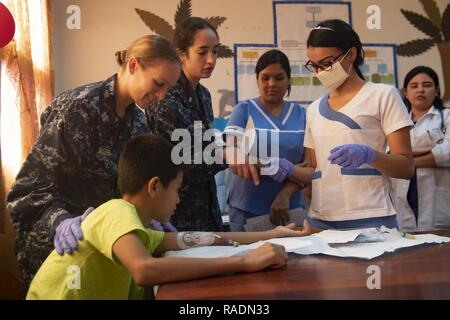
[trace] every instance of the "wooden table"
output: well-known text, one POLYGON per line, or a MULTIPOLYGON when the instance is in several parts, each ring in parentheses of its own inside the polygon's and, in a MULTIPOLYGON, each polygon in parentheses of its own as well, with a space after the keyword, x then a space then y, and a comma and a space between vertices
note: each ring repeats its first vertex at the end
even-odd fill
MULTIPOLYGON (((393 253, 387 253, 377 258, 370 260, 347 258, 341 258, 323 255, 303 256, 289 253, 289 260, 286 268, 278 270, 269 270, 253 273, 241 273, 219 276, 198 280, 167 284, 163 285, 159 288, 156 299, 221 299, 228 300, 251 299, 355 299, 450 299, 450 243, 440 244, 424 245, 416 247, 400 249, 393 253), (380 280, 381 288, 369 290, 367 285, 368 279, 374 272, 368 272, 368 267, 374 265, 380 267, 380 280)), ((433 233, 450 237, 450 231, 440 231, 433 233)))

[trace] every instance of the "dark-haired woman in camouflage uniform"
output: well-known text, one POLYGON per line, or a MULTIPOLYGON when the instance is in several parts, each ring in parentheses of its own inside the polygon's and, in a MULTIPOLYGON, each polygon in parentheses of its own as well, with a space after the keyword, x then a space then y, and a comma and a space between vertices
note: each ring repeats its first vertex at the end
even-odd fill
MULTIPOLYGON (((206 130, 212 128, 213 116, 210 92, 199 83, 201 79, 210 77, 215 66, 219 44, 219 38, 216 29, 202 18, 192 17, 183 21, 176 29, 174 40, 182 62, 182 72, 177 84, 168 91, 166 99, 147 110, 150 131, 171 141, 172 132, 177 129, 185 129, 189 131, 192 143, 194 140, 194 126, 201 124, 202 134, 206 130)), ((215 164, 208 165, 203 162, 202 164, 194 164, 188 165, 183 184, 179 192, 181 200, 171 221, 179 231, 190 230, 219 231, 223 229, 214 175, 226 166, 215 164)), ((195 152, 190 152, 193 157, 195 152)))

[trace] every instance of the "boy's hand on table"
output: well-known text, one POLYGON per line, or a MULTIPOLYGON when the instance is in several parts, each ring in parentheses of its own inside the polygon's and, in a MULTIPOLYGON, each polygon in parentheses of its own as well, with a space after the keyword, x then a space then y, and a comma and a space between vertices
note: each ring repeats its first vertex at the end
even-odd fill
POLYGON ((255 272, 267 268, 277 269, 285 266, 288 260, 288 255, 285 250, 285 247, 279 245, 268 243, 263 244, 263 245, 243 256, 244 262, 244 272, 255 272))
POLYGON ((289 225, 285 226, 278 226, 272 230, 274 235, 274 238, 291 237, 297 237, 306 236, 311 234, 314 233, 307 220, 305 219, 303 223, 303 228, 297 227, 295 223, 290 223, 289 225))

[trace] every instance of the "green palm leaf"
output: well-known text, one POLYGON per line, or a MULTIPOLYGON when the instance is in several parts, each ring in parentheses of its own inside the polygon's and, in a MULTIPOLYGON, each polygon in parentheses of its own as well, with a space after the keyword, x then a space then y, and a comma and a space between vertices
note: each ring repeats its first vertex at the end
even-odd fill
POLYGON ((420 39, 416 40, 410 41, 409 42, 402 44, 397 47, 397 51, 398 55, 403 56, 415 56, 421 54, 425 52, 435 45, 436 43, 434 39, 420 39))
POLYGON ((402 14, 403 14, 408 21, 416 28, 432 38, 437 42, 441 42, 442 40, 441 36, 440 31, 430 20, 423 16, 414 12, 406 10, 401 9, 402 14))
POLYGON ((433 0, 419 0, 421 3, 423 7, 431 22, 439 29, 441 29, 441 26, 442 20, 439 9, 435 1, 433 0))
POLYGON ((174 34, 174 30, 172 26, 168 22, 162 18, 150 12, 136 8, 135 10, 145 24, 154 32, 162 36, 171 41, 172 41, 174 34))
POLYGON ((441 29, 444 36, 445 41, 450 41, 450 4, 449 4, 444 11, 442 19, 442 25, 441 29))
MULTIPOLYGON (((135 10, 144 23, 154 32, 170 40, 172 40, 174 36, 175 30, 167 21, 160 17, 150 12, 136 8, 135 10)), ((175 28, 182 23, 183 20, 187 18, 192 16, 191 0, 180 0, 176 11, 174 20, 175 24, 175 28)), ((217 50, 217 54, 218 58, 228 58, 233 57, 233 51, 229 47, 224 45, 220 45, 217 50)), ((225 17, 215 16, 206 18, 204 19, 217 29, 226 19, 225 17)))
POLYGON ((233 57, 233 52, 229 47, 224 45, 220 45, 217 49, 217 57, 220 58, 228 58, 233 57))
POLYGON ((227 19, 224 17, 215 16, 213 17, 208 17, 204 19, 209 22, 214 28, 218 29, 218 27, 227 19))
POLYGON ((192 13, 191 4, 191 0, 181 0, 177 7, 177 10, 175 16, 175 26, 179 26, 184 19, 191 17, 192 13))

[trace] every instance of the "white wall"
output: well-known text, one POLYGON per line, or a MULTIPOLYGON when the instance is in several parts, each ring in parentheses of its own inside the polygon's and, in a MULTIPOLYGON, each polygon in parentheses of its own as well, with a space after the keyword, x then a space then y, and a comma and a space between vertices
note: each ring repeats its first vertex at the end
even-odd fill
MULTIPOLYGON (((101 80, 117 71, 114 59, 114 52, 120 49, 125 49, 130 42, 141 35, 151 33, 136 13, 134 7, 153 12, 172 24, 178 0, 53 0, 53 53, 55 72, 56 93, 86 83, 101 80), (66 10, 69 5, 78 5, 81 10, 81 30, 67 30, 66 25, 67 14, 66 10)), ((273 43, 272 0, 192 0, 192 15, 201 17, 222 16, 228 18, 218 30, 221 38, 221 42, 232 47, 234 43, 273 43)), ((360 36, 363 43, 402 43, 425 36, 406 21, 400 11, 401 7, 425 15, 419 0, 353 0, 352 5, 353 26, 360 36), (381 8, 382 30, 368 30, 366 26, 367 6, 377 4, 381 8)), ((213 106, 216 114, 220 97, 218 90, 225 89, 234 91, 234 62, 232 58, 219 60, 211 78, 201 82, 209 88, 213 96, 213 106)), ((414 58, 398 57, 399 84, 402 83, 404 75, 414 66, 421 64, 428 65, 436 70, 443 82, 439 51, 434 47, 425 53, 414 58)), ((448 0, 436 0, 442 13, 449 2, 448 0)))

